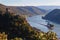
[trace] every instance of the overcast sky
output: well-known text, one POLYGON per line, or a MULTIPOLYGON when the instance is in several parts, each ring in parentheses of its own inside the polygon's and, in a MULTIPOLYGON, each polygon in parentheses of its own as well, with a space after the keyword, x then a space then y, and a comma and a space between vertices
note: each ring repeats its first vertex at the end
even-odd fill
POLYGON ((40 5, 46 6, 44 5, 48 6, 50 5, 51 6, 60 6, 60 0, 0 0, 0 3, 3 4, 10 6, 42 6, 40 5))

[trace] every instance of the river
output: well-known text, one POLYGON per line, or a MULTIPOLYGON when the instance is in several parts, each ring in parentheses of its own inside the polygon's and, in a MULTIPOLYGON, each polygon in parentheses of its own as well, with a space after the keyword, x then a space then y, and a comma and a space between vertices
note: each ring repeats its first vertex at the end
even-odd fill
MULTIPOLYGON (((36 15, 38 16, 34 16, 26 18, 29 24, 33 27, 35 27, 39 29, 44 32, 48 32, 50 30, 45 26, 44 25, 47 25, 47 21, 41 18, 43 17, 40 15, 36 15), (41 25, 42 23, 43 25, 41 25)), ((60 37, 60 24, 58 24, 48 21, 55 26, 53 30, 52 31, 56 32, 56 33, 59 39, 60 37)))

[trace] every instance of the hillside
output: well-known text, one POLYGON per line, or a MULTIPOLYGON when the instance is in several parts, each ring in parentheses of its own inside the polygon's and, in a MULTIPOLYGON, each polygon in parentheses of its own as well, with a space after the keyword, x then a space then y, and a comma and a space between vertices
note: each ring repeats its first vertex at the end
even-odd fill
POLYGON ((0 10, 1 10, 5 12, 6 6, 1 4, 0 5, 0 10))
POLYGON ((20 14, 28 16, 41 15, 45 14, 44 13, 44 11, 43 10, 33 6, 7 6, 0 4, 0 10, 1 8, 4 9, 3 12, 4 10, 5 12, 5 8, 9 8, 9 11, 12 13, 20 14))
POLYGON ((15 40, 14 38, 17 38, 15 37, 24 39, 28 40, 30 39, 31 40, 37 40, 38 35, 38 31, 35 30, 37 29, 33 29, 29 24, 25 18, 25 16, 21 15, 16 15, 9 12, 8 13, 8 9, 7 8, 4 14, 3 15, 1 9, 0 11, 0 31, 1 33, 4 32, 7 34, 8 38, 8 40, 10 40, 14 39, 15 40), (35 33, 37 35, 36 38, 37 39, 35 39, 34 35, 35 37, 35 33), (32 36, 32 37, 31 38, 31 36, 32 36))
POLYGON ((54 10, 48 13, 44 18, 51 21, 56 23, 60 23, 60 9, 54 9, 54 10))
POLYGON ((8 8, 12 8, 13 11, 17 10, 16 11, 16 13, 20 14, 19 13, 26 15, 43 15, 45 13, 38 8, 33 6, 23 6, 25 7, 21 6, 19 7, 10 7, 8 8), (15 9, 15 8, 16 8, 17 9, 15 9))

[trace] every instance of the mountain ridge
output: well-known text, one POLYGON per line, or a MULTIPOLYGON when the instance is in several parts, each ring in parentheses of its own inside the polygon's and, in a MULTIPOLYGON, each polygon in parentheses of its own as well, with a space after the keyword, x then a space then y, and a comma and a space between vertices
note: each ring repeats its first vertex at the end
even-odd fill
POLYGON ((28 16, 41 15, 46 14, 37 7, 31 6, 6 6, 1 4, 0 6, 0 10, 2 8, 2 10, 6 11, 4 10, 7 8, 8 8, 10 12, 14 13, 21 14, 28 16), (3 6, 3 8, 1 7, 3 6))
POLYGON ((44 18, 45 19, 46 19, 53 22, 58 23, 60 24, 60 9, 54 9, 54 10, 48 13, 44 18))

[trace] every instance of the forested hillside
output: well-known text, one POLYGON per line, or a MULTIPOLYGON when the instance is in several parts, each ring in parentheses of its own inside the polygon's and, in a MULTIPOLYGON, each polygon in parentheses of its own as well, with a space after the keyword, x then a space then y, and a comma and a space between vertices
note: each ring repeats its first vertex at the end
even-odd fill
POLYGON ((60 9, 55 9, 53 10, 47 14, 44 18, 50 21, 60 24, 60 9))

